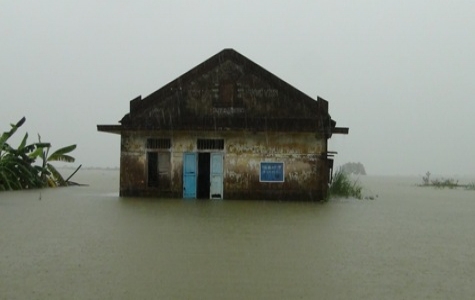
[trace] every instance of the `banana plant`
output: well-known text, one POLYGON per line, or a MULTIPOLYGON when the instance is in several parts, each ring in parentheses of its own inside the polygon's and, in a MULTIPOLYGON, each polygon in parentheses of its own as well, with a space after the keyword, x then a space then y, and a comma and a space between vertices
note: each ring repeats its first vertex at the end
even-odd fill
POLYGON ((49 147, 49 143, 36 143, 27 145, 28 134, 26 133, 19 146, 15 149, 8 144, 8 140, 24 123, 26 119, 24 117, 15 124, 11 124, 11 129, 0 136, 0 190, 11 190, 42 187, 43 183, 38 175, 41 171, 40 167, 33 165, 35 160, 29 155, 31 152, 43 147, 49 147))
POLYGON ((50 154, 51 144, 41 142, 41 138, 38 134, 38 143, 27 144, 28 134, 27 132, 17 148, 11 147, 8 143, 9 138, 25 123, 25 116, 15 124, 11 124, 11 129, 3 133, 0 137, 0 190, 13 190, 33 188, 40 188, 48 186, 52 187, 69 185, 69 180, 77 171, 81 166, 78 167, 74 173, 65 180, 63 177, 50 162, 54 161, 73 162, 76 160, 68 154, 76 148, 76 145, 72 145, 61 148, 50 154), (42 158, 42 163, 39 165, 35 163, 38 158, 42 158))
MULTIPOLYGON (((51 187, 62 186, 67 186, 69 178, 65 180, 63 176, 60 173, 50 162, 55 161, 59 161, 71 163, 75 161, 75 158, 69 155, 69 153, 76 149, 76 145, 74 144, 59 149, 50 154, 49 154, 51 146, 36 150, 38 151, 32 154, 41 156, 42 162, 42 170, 41 177, 46 184, 51 187)), ((39 134, 38 137, 39 143, 41 143, 41 137, 39 134)))

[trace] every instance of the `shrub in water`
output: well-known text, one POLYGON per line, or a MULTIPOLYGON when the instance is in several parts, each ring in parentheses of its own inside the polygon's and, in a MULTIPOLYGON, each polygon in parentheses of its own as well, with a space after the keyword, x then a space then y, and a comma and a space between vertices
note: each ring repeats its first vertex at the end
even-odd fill
POLYGON ((345 173, 342 169, 338 169, 334 174, 332 182, 329 188, 327 200, 334 197, 353 197, 358 199, 362 199, 362 187, 357 180, 352 181, 349 174, 345 173))

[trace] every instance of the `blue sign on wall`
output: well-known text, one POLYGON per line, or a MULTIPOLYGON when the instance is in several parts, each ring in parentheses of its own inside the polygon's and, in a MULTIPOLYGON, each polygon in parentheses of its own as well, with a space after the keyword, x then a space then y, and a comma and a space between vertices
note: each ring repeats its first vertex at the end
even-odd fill
POLYGON ((261 162, 260 165, 260 182, 284 182, 284 163, 282 162, 261 162))

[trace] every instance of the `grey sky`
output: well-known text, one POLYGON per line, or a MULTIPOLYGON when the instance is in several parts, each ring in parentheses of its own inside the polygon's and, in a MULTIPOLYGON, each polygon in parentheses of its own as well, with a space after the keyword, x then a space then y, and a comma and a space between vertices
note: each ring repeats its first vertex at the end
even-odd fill
POLYGON ((56 147, 77 143, 76 160, 86 166, 118 166, 120 136, 96 132, 96 124, 116 124, 129 109, 129 101, 139 95, 146 96, 224 48, 233 48, 313 98, 320 96, 329 101, 331 114, 338 126, 351 127, 349 136, 333 136, 329 149, 340 152, 336 157, 336 165, 351 161, 363 163, 370 174, 423 174, 427 171, 448 175, 475 174, 475 143, 472 132, 475 128, 475 83, 475 20, 475 1, 400 0, 390 1, 202 1, 28 1, 17 0, 0 2, 0 129, 5 130, 24 115, 28 118, 23 130, 29 132, 31 141, 36 140, 36 132, 56 147))

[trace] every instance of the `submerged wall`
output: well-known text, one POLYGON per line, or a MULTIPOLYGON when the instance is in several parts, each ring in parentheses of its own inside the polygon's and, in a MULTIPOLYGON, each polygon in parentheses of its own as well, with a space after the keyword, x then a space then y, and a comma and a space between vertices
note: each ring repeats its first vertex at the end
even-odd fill
POLYGON ((298 200, 322 200, 326 193, 328 180, 328 167, 325 154, 327 148, 326 139, 316 137, 314 133, 281 132, 260 132, 254 133, 246 131, 209 132, 195 131, 180 131, 154 132, 150 131, 141 133, 123 132, 121 140, 121 161, 120 192, 121 196, 149 196, 183 198, 183 154, 187 152, 201 153, 206 152, 223 153, 223 199, 263 199, 298 200), (169 153, 165 158, 169 157, 169 172, 162 172, 162 177, 168 177, 169 184, 156 187, 149 187, 148 181, 148 169, 147 142, 149 138, 165 138, 171 141, 169 149, 161 149, 156 151, 169 153), (260 162, 282 162, 284 167, 284 182, 260 182, 260 162), (202 150, 197 150, 197 139, 224 139, 224 149, 202 150))

